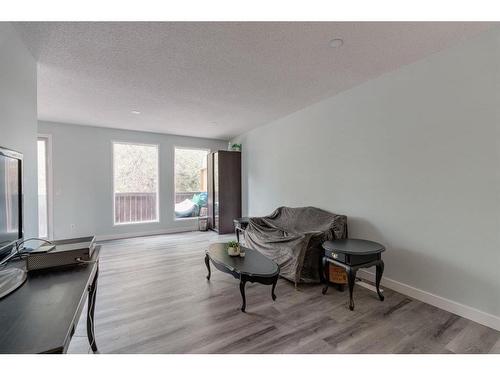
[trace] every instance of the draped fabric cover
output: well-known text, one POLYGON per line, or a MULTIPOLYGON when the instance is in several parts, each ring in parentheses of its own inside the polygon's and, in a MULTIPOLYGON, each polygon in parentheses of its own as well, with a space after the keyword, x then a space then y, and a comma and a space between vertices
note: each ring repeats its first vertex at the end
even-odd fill
POLYGON ((321 247, 322 243, 327 240, 347 238, 347 216, 334 214, 324 210, 313 207, 302 207, 298 208, 280 207, 266 217, 253 217, 249 219, 249 223, 244 233, 245 242, 248 247, 255 249, 272 259, 280 266, 280 276, 296 283, 302 282, 309 283, 320 281, 320 262, 323 251, 321 247))

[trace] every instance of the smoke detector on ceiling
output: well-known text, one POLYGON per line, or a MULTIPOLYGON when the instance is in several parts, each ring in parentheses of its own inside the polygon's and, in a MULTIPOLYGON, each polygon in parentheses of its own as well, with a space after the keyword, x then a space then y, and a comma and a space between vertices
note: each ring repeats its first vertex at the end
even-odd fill
POLYGON ((329 46, 332 48, 337 48, 341 47, 344 43, 343 39, 339 38, 335 38, 331 40, 330 39, 329 46))

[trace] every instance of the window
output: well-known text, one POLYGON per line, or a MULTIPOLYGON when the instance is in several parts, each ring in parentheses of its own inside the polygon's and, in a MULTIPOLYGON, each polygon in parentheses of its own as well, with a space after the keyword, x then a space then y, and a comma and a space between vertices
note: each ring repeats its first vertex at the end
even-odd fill
POLYGON ((175 217, 179 219, 207 215, 207 203, 208 199, 207 190, 207 160, 208 150, 197 149, 175 148, 175 217))
MULTIPOLYGON (((18 205, 19 189, 18 185, 19 169, 19 165, 18 160, 9 158, 0 158, 0 172, 5 182, 5 186, 0 186, 0 192, 2 195, 0 199, 4 200, 5 210, 0 213, 0 224, 2 224, 2 228, 6 229, 7 234, 12 234, 13 232, 16 236, 19 229, 19 214, 18 205), (5 223, 1 222, 5 219, 5 223)), ((6 237, 2 236, 0 238, 0 245, 6 241, 6 237)))
POLYGON ((50 169, 50 159, 49 155, 50 147, 50 136, 39 136, 37 140, 37 148, 38 168, 37 172, 38 176, 38 219, 39 231, 38 236, 41 238, 51 238, 51 227, 50 223, 51 213, 51 197, 49 193, 50 183, 49 173, 50 169))
POLYGON ((114 201, 114 224, 122 224, 155 222, 159 221, 158 210, 159 201, 158 196, 158 145, 134 144, 113 142, 113 179, 114 201))

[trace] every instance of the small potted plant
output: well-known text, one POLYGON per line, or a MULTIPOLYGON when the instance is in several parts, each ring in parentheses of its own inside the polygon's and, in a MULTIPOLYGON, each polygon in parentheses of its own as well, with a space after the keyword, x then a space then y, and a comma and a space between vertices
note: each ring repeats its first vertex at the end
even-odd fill
POLYGON ((229 241, 227 245, 227 249, 229 257, 230 256, 239 256, 240 254, 240 247, 238 242, 234 241, 229 241))

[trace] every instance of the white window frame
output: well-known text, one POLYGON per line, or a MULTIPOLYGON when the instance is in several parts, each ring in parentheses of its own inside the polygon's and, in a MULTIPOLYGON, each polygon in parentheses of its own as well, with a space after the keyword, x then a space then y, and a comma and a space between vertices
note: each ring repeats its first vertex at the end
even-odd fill
POLYGON ((51 240, 54 238, 53 225, 53 167, 52 146, 53 142, 51 134, 47 134, 39 133, 37 136, 37 143, 39 139, 44 139, 46 143, 46 169, 47 209, 47 236, 45 239, 51 240))
MULTIPOLYGON (((175 215, 175 208, 176 186, 176 149, 193 150, 207 151, 207 155, 212 152, 210 148, 199 147, 183 146, 178 146, 174 145, 173 150, 174 157, 173 158, 174 163, 173 164, 173 195, 171 201, 173 204, 172 209, 172 213, 174 221, 192 221, 200 219, 196 217, 177 218, 175 215)), ((208 163, 207 168, 208 170, 208 163)), ((208 186, 207 191, 208 193, 208 186)), ((208 179, 208 174, 207 177, 208 179)))
POLYGON ((130 225, 138 225, 160 223, 160 187, 160 145, 156 143, 152 143, 136 142, 116 140, 111 140, 111 154, 112 172, 111 176, 112 184, 112 189, 111 193, 112 199, 112 222, 114 227, 118 227, 130 225), (157 216, 156 220, 140 221, 133 222, 115 223, 115 186, 114 181, 115 171, 114 144, 130 145, 155 147, 157 151, 157 176, 156 199, 156 208, 157 216))

